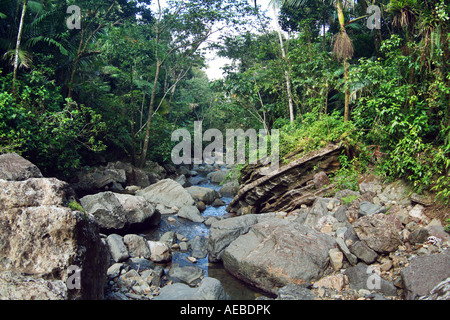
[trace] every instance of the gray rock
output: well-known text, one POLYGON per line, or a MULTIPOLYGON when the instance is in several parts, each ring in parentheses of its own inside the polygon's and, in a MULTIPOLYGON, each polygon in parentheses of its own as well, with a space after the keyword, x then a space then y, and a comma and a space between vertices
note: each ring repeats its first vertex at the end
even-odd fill
POLYGON ((440 253, 414 257, 410 262, 409 265, 401 270, 401 274, 405 291, 405 299, 409 300, 413 300, 421 296, 428 295, 433 288, 441 282, 449 277, 450 277, 450 250, 448 249, 440 253))
POLYGON ((386 212, 386 208, 383 206, 374 204, 370 202, 366 201, 362 201, 359 205, 359 209, 358 214, 360 217, 363 216, 371 215, 373 214, 384 213, 386 212))
POLYGON ((56 298, 56 291, 59 281, 65 284, 70 274, 69 267, 74 265, 81 269, 80 274, 81 289, 67 290, 60 297, 67 299, 102 299, 107 267, 107 249, 99 234, 98 225, 91 216, 65 207, 74 195, 73 191, 67 183, 54 178, 32 178, 22 181, 12 181, 0 180, 0 273, 12 271, 10 280, 4 278, 4 286, 11 288, 11 284, 17 279, 16 293, 3 291, 0 295, 0 299, 6 299, 20 296, 31 299, 46 296, 50 299, 56 298), (50 288, 45 290, 41 285, 55 285, 55 292, 50 288), (27 277, 23 278, 19 274, 34 275, 28 282, 27 277))
POLYGON ((125 229, 127 222, 125 210, 119 200, 113 192, 108 191, 92 195, 88 195, 80 199, 81 204, 88 214, 92 214, 99 225, 101 232, 109 233, 125 229))
POLYGON ((185 284, 179 283, 172 284, 161 288, 159 296, 155 297, 154 300, 226 300, 229 298, 224 289, 220 281, 216 279, 209 277, 205 277, 201 282, 199 288, 192 288, 185 284))
POLYGON ((208 258, 210 262, 216 262, 221 261, 222 256, 224 251, 229 244, 236 239, 242 234, 247 233, 251 226, 252 226, 258 222, 258 218, 257 215, 246 215, 220 220, 212 223, 210 227, 210 234, 208 242, 208 250, 209 254, 208 258))
POLYGON ((347 222, 349 221, 347 216, 346 215, 346 210, 348 206, 346 205, 341 205, 333 214, 335 218, 336 218, 338 222, 347 222))
POLYGON ((0 179, 12 181, 20 181, 25 180, 31 178, 42 178, 43 176, 41 172, 38 167, 29 161, 25 159, 16 153, 9 153, 0 155, 0 179))
POLYGON ((350 247, 350 251, 357 257, 363 261, 367 264, 370 264, 374 262, 378 256, 378 254, 367 246, 363 241, 357 241, 350 247))
POLYGON ((146 270, 152 270, 156 267, 155 263, 147 259, 143 258, 138 258, 132 257, 130 258, 124 262, 126 265, 127 270, 130 269, 138 270, 140 272, 146 270))
POLYGON ((130 257, 128 251, 127 247, 125 245, 121 236, 117 234, 110 234, 107 238, 106 240, 112 257, 115 262, 121 262, 129 258, 130 257))
POLYGON ((411 232, 408 237, 408 241, 412 244, 422 243, 427 241, 427 239, 429 236, 429 231, 425 228, 417 228, 417 229, 411 232))
POLYGON ((185 189, 192 197, 195 201, 201 201, 208 205, 213 203, 214 201, 220 197, 219 193, 216 190, 209 188, 197 186, 192 186, 185 189))
POLYGON ((122 263, 114 263, 114 264, 110 266, 107 270, 107 276, 110 278, 115 278, 119 276, 120 276, 122 270, 124 270, 124 264, 122 263))
MULTIPOLYGON (((353 225, 354 229, 360 240, 364 241, 367 246, 368 246, 373 250, 379 253, 386 253, 395 251, 402 242, 399 233, 394 224, 388 219, 396 219, 396 216, 389 217, 382 214, 374 214, 368 216, 362 217, 356 220, 353 225)), ((402 224, 398 221, 400 225, 402 224)))
POLYGON ((128 234, 124 236, 123 241, 127 247, 128 248, 128 252, 130 257, 149 259, 150 257, 150 250, 147 244, 147 243, 146 239, 142 237, 135 234, 128 234))
POLYGON ((167 262, 172 260, 172 255, 169 247, 166 243, 155 241, 149 241, 147 242, 148 244, 150 249, 151 255, 151 260, 156 263, 162 263, 167 262))
POLYGON ((227 204, 221 199, 219 198, 217 199, 215 199, 211 205, 211 206, 216 207, 223 206, 227 204))
POLYGON ((308 227, 313 228, 319 231, 321 227, 321 225, 319 222, 322 218, 328 216, 328 212, 327 205, 330 200, 331 199, 321 198, 317 198, 314 202, 306 217, 306 218, 303 224, 308 227))
POLYGON ((333 248, 336 242, 332 237, 301 225, 277 218, 267 218, 252 227, 247 234, 243 234, 235 240, 226 248, 222 258, 225 269, 236 277, 261 289, 276 294, 279 288, 289 283, 303 283, 319 279, 322 275, 329 262, 328 251, 333 248))
POLYGON ((183 266, 183 267, 176 265, 172 265, 169 270, 168 275, 171 280, 175 282, 181 282, 187 284, 192 287, 196 286, 200 281, 200 279, 203 275, 203 271, 200 267, 194 266, 183 266))
POLYGON ((205 237, 198 235, 192 239, 189 243, 192 250, 191 256, 198 259, 202 259, 206 257, 208 253, 208 241, 205 237))
POLYGON ((422 297, 421 296, 421 300, 450 300, 450 278, 447 278, 447 279, 443 281, 437 285, 431 290, 429 295, 422 297))
POLYGON ((219 191, 220 194, 225 197, 234 197, 237 193, 239 189, 239 184, 236 180, 232 180, 234 181, 227 182, 223 184, 219 191))
POLYGON ((177 216, 195 222, 200 222, 200 223, 204 221, 204 219, 201 215, 199 210, 198 210, 196 206, 192 205, 193 206, 184 206, 179 210, 177 216))
POLYGON ((317 297, 315 293, 301 285, 298 285, 290 283, 283 287, 278 290, 278 294, 276 300, 315 300, 317 297))
POLYGON ((336 241, 339 247, 344 254, 347 259, 351 265, 356 265, 357 261, 357 257, 351 253, 349 249, 343 239, 339 238, 336 238, 336 241))
POLYGON ((169 245, 171 245, 175 243, 177 239, 175 232, 171 231, 167 231, 160 237, 159 241, 162 242, 166 243, 169 245))
POLYGON ((126 194, 122 194, 114 193, 115 196, 119 201, 123 208, 125 212, 126 224, 128 230, 138 230, 147 229, 156 226, 160 223, 161 219, 161 214, 157 211, 156 211, 154 206, 145 200, 143 197, 126 194))
POLYGON ((355 266, 351 267, 347 269, 344 273, 349 279, 349 285, 351 289, 359 290, 364 289, 376 292, 382 294, 386 296, 397 296, 397 290, 394 284, 382 278, 375 271, 372 267, 367 265, 363 263, 359 263, 355 266))
POLYGON ((148 201, 152 203, 161 204, 165 206, 170 208, 174 207, 180 208, 184 206, 191 206, 195 204, 195 202, 191 195, 178 183, 171 179, 164 179, 138 192, 137 195, 144 197, 148 201))
POLYGON ((227 169, 223 169, 221 170, 209 173, 207 176, 208 179, 210 179, 211 183, 219 184, 225 181, 226 178, 228 174, 231 170, 227 169))

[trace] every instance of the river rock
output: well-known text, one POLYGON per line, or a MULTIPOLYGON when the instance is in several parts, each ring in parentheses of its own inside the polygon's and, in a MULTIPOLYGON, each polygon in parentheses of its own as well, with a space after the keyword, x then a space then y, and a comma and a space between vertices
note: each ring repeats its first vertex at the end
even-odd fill
POLYGON ((317 297, 314 292, 308 289, 303 285, 298 285, 290 283, 285 286, 279 289, 278 291, 276 300, 315 300, 317 297))
POLYGON ((230 243, 236 239, 242 234, 247 233, 251 226, 258 223, 258 219, 257 215, 246 215, 220 220, 218 220, 212 223, 210 227, 210 235, 208 241, 208 250, 209 254, 208 258, 210 262, 216 262, 221 261, 223 253, 226 248, 230 243))
POLYGON ((159 296, 155 297, 154 300, 228 300, 229 298, 224 289, 220 281, 214 278, 209 277, 205 277, 197 288, 192 288, 186 284, 180 283, 171 284, 161 288, 159 296))
POLYGON ((330 200, 331 199, 321 198, 317 198, 310 209, 303 224, 308 227, 313 228, 319 231, 321 229, 322 225, 323 224, 319 223, 320 219, 324 217, 328 216, 328 212, 327 205, 330 200))
POLYGON ((336 242, 332 237, 296 223, 276 218, 267 218, 251 227, 248 233, 242 235, 232 242, 225 250, 222 258, 225 269, 238 278, 263 290, 276 294, 279 288, 289 283, 300 284, 319 279, 328 265, 329 260, 328 253, 334 246, 336 242))
POLYGON ((114 162, 109 162, 106 167, 106 168, 110 169, 123 170, 125 171, 126 180, 125 184, 128 186, 133 186, 131 185, 138 186, 144 188, 148 186, 152 183, 157 181, 150 181, 148 173, 141 169, 134 166, 130 163, 118 161, 114 162))
MULTIPOLYGON (((364 241, 367 246, 379 253, 388 253, 396 250, 401 243, 401 238, 399 234, 399 230, 394 226, 396 225, 389 220, 393 219, 397 219, 393 214, 392 218, 384 215, 385 214, 374 214, 357 219, 353 225, 355 231, 360 240, 364 241)), ((402 224, 398 221, 400 225, 402 224)))
POLYGON ((433 288, 441 282, 450 276, 450 250, 448 249, 439 254, 438 253, 420 256, 417 256, 410 261, 409 265, 401 270, 401 274, 405 291, 405 299, 409 300, 413 300, 421 296, 428 295, 433 288))
POLYGON ((237 193, 239 189, 239 185, 238 181, 234 180, 232 180, 232 181, 224 183, 220 189, 219 192, 223 197, 234 197, 237 193))
POLYGON ((156 263, 163 263, 168 262, 172 260, 172 255, 170 249, 170 248, 166 243, 155 241, 148 241, 149 249, 150 247, 151 256, 151 260, 156 263))
POLYGON ((95 167, 88 169, 84 169, 78 173, 75 179, 72 183, 72 185, 75 190, 80 197, 87 194, 92 194, 105 191, 112 191, 113 187, 117 189, 123 189, 123 187, 126 183, 127 179, 125 170, 121 169, 101 167, 95 167))
POLYGON ((0 180, 0 273, 14 271, 10 275, 3 278, 4 284, 16 283, 16 292, 0 290, 0 299, 7 299, 20 296, 27 298, 39 297, 53 299, 57 293, 60 281, 67 283, 70 266, 77 266, 80 270, 81 289, 65 290, 61 296, 65 299, 102 299, 107 265, 107 251, 105 243, 100 239, 97 224, 93 218, 78 211, 73 211, 65 206, 73 196, 74 192, 67 183, 54 178, 32 178, 24 181, 10 181, 0 180), (51 288, 45 289, 46 284, 55 286, 55 292, 51 288), (21 273, 30 277, 16 276, 21 273))
POLYGON ((367 264, 370 264, 374 262, 378 256, 378 254, 370 248, 362 241, 357 241, 350 247, 350 251, 357 257, 363 261, 367 264))
POLYGON ((360 262, 355 266, 349 268, 343 273, 348 277, 349 281, 350 288, 357 290, 363 289, 377 292, 387 296, 397 296, 397 290, 393 283, 382 278, 376 270, 376 269, 364 263, 360 262))
POLYGON ((123 237, 123 241, 126 246, 128 250, 129 256, 132 257, 150 259, 150 250, 148 246, 147 242, 145 238, 135 234, 128 234, 123 237))
POLYGON ((316 165, 327 174, 335 171, 340 165, 337 159, 344 148, 339 145, 329 144, 328 146, 310 153, 281 167, 266 174, 262 165, 248 165, 241 171, 240 184, 240 188, 237 194, 227 207, 228 212, 237 213, 241 208, 246 207, 249 212, 254 213, 265 212, 292 211, 304 204, 308 205, 312 204, 317 197, 322 197, 326 194, 332 191, 330 187, 313 190, 313 177, 315 173, 313 169, 316 165))
POLYGON ((200 279, 203 275, 203 269, 199 267, 195 266, 184 266, 172 265, 170 268, 168 273, 169 279, 175 282, 181 282, 187 284, 192 287, 195 287, 200 281, 200 279))
POLYGON ((135 230, 147 229, 151 227, 156 226, 160 223, 161 219, 161 215, 155 208, 152 204, 146 201, 143 197, 124 194, 115 193, 115 197, 118 199, 124 210, 127 223, 127 227, 131 230, 135 230))
POLYGON ((200 223, 204 221, 204 219, 201 215, 199 209, 195 206, 191 205, 193 206, 185 206, 183 207, 179 210, 177 216, 195 222, 200 222, 200 223))
POLYGON ((227 169, 224 169, 209 173, 207 176, 208 179, 210 179, 211 183, 218 184, 220 184, 224 182, 228 174, 231 170, 227 169))
POLYGON ((174 207, 180 208, 184 206, 191 206, 195 204, 195 202, 191 195, 178 183, 171 179, 164 179, 138 192, 137 195, 144 197, 148 201, 152 203, 161 204, 165 206, 170 208, 174 207))
POLYGON ((22 157, 16 153, 10 153, 6 154, 0 154, 0 179, 12 181, 20 181, 32 178, 42 178, 43 176, 41 172, 38 167, 29 161, 22 157))
POLYGON ((128 250, 123 241, 123 237, 117 234, 110 234, 107 238, 107 243, 112 257, 115 262, 121 262, 129 258, 130 257, 128 251, 128 250))
POLYGON ((81 204, 88 214, 92 214, 100 226, 100 232, 109 233, 124 229, 127 223, 125 211, 119 200, 113 192, 108 191, 92 195, 88 195, 80 199, 81 204))
POLYGON ((92 195, 88 195, 80 199, 81 204, 86 211, 94 216, 100 227, 101 232, 107 233, 116 232, 121 232, 134 230, 138 230, 151 227, 159 224, 161 219, 161 215, 159 211, 155 210, 154 206, 146 201, 143 197, 124 194, 115 193, 108 191, 92 195))
POLYGON ((359 204, 359 209, 358 213, 359 217, 364 216, 381 213, 385 213, 386 212, 386 208, 380 205, 374 204, 370 202, 366 201, 364 201, 359 204))
POLYGON ((192 252, 191 254, 193 258, 201 259, 205 258, 208 254, 208 241, 205 237, 198 235, 197 235, 190 241, 189 242, 192 252))
POLYGON ((185 189, 192 197, 195 201, 201 201, 208 205, 212 204, 212 203, 221 196, 219 194, 216 190, 209 188, 197 186, 192 186, 185 189))

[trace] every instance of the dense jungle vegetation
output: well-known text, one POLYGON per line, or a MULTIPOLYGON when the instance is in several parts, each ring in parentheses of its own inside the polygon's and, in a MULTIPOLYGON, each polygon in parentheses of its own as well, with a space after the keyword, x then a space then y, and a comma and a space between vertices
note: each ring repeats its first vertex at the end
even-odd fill
POLYGON ((338 174, 347 178, 340 183, 350 188, 357 188, 357 174, 371 168, 388 179, 403 178, 409 180, 419 193, 430 191, 446 202, 450 197, 450 22, 450 2, 446 0, 296 0, 272 1, 268 11, 277 8, 280 30, 271 28, 265 3, 242 0, 133 1, 129 0, 1 0, 0 8, 0 153, 18 152, 39 166, 45 174, 67 178, 82 166, 97 164, 101 160, 125 159, 141 167, 147 160, 169 162, 172 146, 171 133, 178 128, 193 130, 193 121, 203 121, 203 128, 279 129, 281 160, 324 146, 331 141, 343 141, 357 151, 341 157, 342 168, 338 174), (210 81, 205 72, 208 49, 232 61, 225 67, 223 79, 210 81), (82 10, 80 18, 66 8, 74 4, 82 10), (378 19, 372 6, 376 4, 380 15, 378 19))

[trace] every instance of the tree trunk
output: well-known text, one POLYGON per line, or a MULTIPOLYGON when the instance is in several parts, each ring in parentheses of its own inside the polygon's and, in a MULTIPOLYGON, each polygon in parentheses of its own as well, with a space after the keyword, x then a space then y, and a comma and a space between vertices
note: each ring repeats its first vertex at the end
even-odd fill
POLYGON ((28 1, 29 0, 25 0, 23 6, 21 16, 18 33, 16 44, 14 61, 13 82, 13 93, 15 93, 15 88, 17 76, 17 72, 19 61, 19 51, 22 33, 23 30, 24 18, 26 12, 28 1))
POLYGON ((156 70, 153 85, 150 102, 149 106, 148 117, 146 126, 146 130, 142 152, 139 165, 139 168, 143 168, 145 164, 147 154, 148 150, 150 134, 151 124, 153 114, 156 92, 159 76, 161 64, 159 59, 157 59, 156 66, 156 70))
POLYGON ((344 70, 345 90, 345 95, 344 114, 344 121, 348 121, 349 119, 349 112, 350 114, 349 107, 350 93, 348 88, 347 86, 348 80, 349 66, 348 59, 345 59, 344 62, 344 70))
POLYGON ((135 166, 136 162, 136 151, 135 130, 135 122, 134 111, 135 113, 134 106, 134 97, 133 76, 133 68, 132 66, 130 72, 131 100, 130 104, 131 112, 131 133, 130 131, 132 142, 132 150, 131 161, 133 166, 135 166))
MULTIPOLYGON (((288 99, 290 123, 293 123, 295 119, 294 116, 294 112, 293 99, 291 89, 290 78, 288 70, 285 70, 286 87, 288 99)), ((287 62, 282 35, 280 25, 279 27, 278 21, 276 24, 278 36, 279 36, 279 40, 281 49, 281 52, 283 60, 287 62)), ((275 11, 275 7, 273 7, 274 13, 275 11)))

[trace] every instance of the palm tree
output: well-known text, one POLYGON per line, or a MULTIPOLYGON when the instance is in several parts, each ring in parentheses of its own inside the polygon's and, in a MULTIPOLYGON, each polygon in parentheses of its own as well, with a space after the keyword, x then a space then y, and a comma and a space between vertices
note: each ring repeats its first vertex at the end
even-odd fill
MULTIPOLYGON (((334 0, 335 4, 340 27, 339 33, 335 39, 333 50, 334 54, 338 60, 343 61, 344 65, 344 76, 345 84, 347 84, 349 71, 349 64, 348 60, 352 57, 354 52, 352 43, 346 31, 345 26, 346 26, 344 12, 344 5, 342 0, 334 0)), ((272 5, 280 6, 285 5, 300 8, 305 4, 307 0, 271 0, 272 5)), ((350 93, 346 85, 345 86, 344 120, 345 121, 349 121, 349 109, 350 93)))

